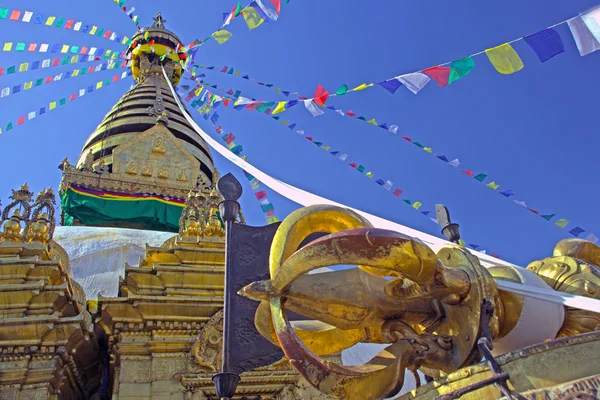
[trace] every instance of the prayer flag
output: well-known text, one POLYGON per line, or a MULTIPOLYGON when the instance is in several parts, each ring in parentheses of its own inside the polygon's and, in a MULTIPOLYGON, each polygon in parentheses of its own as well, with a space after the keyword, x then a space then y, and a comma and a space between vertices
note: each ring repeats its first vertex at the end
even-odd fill
POLYGON ((446 67, 438 66, 427 68, 427 69, 423 70, 423 74, 424 73, 437 82, 439 86, 443 88, 448 85, 449 81, 450 73, 450 68, 446 67))
POLYGON ((274 21, 277 21, 278 17, 278 12, 274 11, 263 3, 262 0, 255 0, 259 7, 266 16, 270 19, 274 21))
POLYGON ((379 85, 390 92, 390 93, 394 94, 398 88, 402 85, 398 79, 394 78, 394 79, 383 81, 378 83, 378 86, 379 85))
POLYGON ((225 30, 221 30, 214 32, 212 35, 215 40, 220 44, 222 44, 228 41, 232 36, 232 35, 229 31, 225 30))
POLYGON ((417 210, 422 206, 422 203, 418 201, 417 201, 412 204, 412 207, 417 210))
POLYGON ((50 44, 43 43, 45 44, 41 44, 40 47, 39 52, 40 52, 44 53, 48 51, 49 45, 50 44))
POLYGON ((18 42, 15 50, 19 52, 23 52, 25 49, 25 43, 21 42, 19 42, 19 44, 18 42))
POLYGON ((451 83, 465 76, 472 70, 474 66, 474 62, 472 56, 467 57, 451 62, 451 70, 448 83, 451 83))
POLYGON ((390 191, 393 185, 393 182, 388 180, 387 180, 385 184, 384 183, 384 188, 389 191, 389 189, 390 191))
POLYGON ((494 190, 497 190, 499 186, 499 185, 492 181, 493 182, 488 183, 486 186, 494 190))
POLYGON ((0 94, 0 97, 5 97, 9 95, 10 95, 10 87, 7 87, 3 89, 2 90, 0 94))
POLYGON ((596 243, 598 242, 598 237, 597 237, 592 233, 591 233, 583 239, 591 242, 595 244, 596 243))
POLYGON ((536 54, 542 63, 557 55, 564 52, 564 45, 560 36, 554 29, 548 28, 523 38, 536 54))
POLYGON ((45 24, 45 25, 50 26, 52 26, 53 25, 56 18, 54 16, 50 16, 50 18, 49 16, 45 24))
POLYGON ((367 172, 366 176, 369 178, 372 178, 373 177, 373 173, 371 172, 367 172))
POLYGON ((547 215, 541 215, 541 217, 548 221, 549 221, 557 214, 551 214, 547 215))
POLYGON ((22 21, 25 22, 29 23, 30 22, 33 15, 33 12, 27 11, 24 14, 22 21))
POLYGON ((369 87, 374 85, 372 84, 368 84, 364 83, 352 89, 352 91, 360 91, 364 90, 369 87))
POLYGON ((6 8, 0 8, 0 19, 5 19, 9 16, 8 15, 9 10, 6 8))
POLYGON ((37 43, 30 43, 28 47, 28 51, 31 52, 35 52, 37 47, 37 43))
POLYGON ((267 198, 267 194, 264 190, 262 191, 256 192, 255 195, 257 199, 258 200, 262 200, 266 198, 267 198))
POLYGON ((511 74, 521 70, 524 66, 522 61, 519 56, 509 43, 505 43, 501 45, 493 48, 486 49, 485 52, 495 69, 502 74, 511 74))
POLYGON ((17 21, 19 20, 21 13, 21 11, 17 10, 13 10, 10 17, 10 20, 17 21))
POLYGON ((483 182, 487 177, 487 175, 482 173, 479 174, 474 177, 474 179, 480 182, 483 182))
POLYGON ((596 8, 580 16, 590 32, 595 38, 600 43, 600 7, 596 7, 596 8))
POLYGON ((400 197, 403 192, 403 191, 397 188, 393 191, 393 193, 396 197, 400 197))
POLYGON ((323 87, 319 84, 314 95, 314 102, 321 106, 325 106, 325 103, 329 95, 328 91, 323 87))
POLYGON ((241 10, 247 25, 250 30, 254 29, 261 25, 264 21, 264 20, 256 10, 254 7, 249 6, 241 10))
POLYGON ((585 232, 585 230, 579 227, 575 227, 568 232, 577 238, 581 233, 585 232))
POLYGON ((562 218, 555 222, 555 225, 561 228, 565 228, 568 225, 569 221, 562 218))
POLYGON ((336 95, 342 95, 346 94, 348 90, 348 86, 344 84, 336 91, 336 95))
POLYGON ((12 47, 13 43, 11 42, 6 42, 3 47, 3 51, 7 52, 12 50, 12 47))
POLYGON ((466 170, 463 170, 461 171, 469 176, 473 177, 474 175, 475 174, 471 171, 464 169, 466 170))
POLYGON ((28 90, 32 88, 33 86, 33 82, 31 81, 24 83, 24 87, 23 88, 24 90, 28 90))
POLYGON ((22 125, 25 121, 25 117, 24 116, 20 116, 22 117, 19 117, 17 123, 18 125, 22 125))
POLYGON ((49 105, 49 110, 54 110, 56 107, 56 102, 51 102, 49 105))
POLYGON ((515 194, 510 190, 506 190, 502 192, 499 192, 506 197, 509 197, 515 194))
POLYGON ((281 102, 279 102, 276 107, 272 113, 274 115, 282 112, 285 111, 285 106, 287 102, 283 101, 281 102))
POLYGON ((308 99, 303 101, 306 109, 311 113, 313 117, 316 117, 321 115, 325 113, 317 107, 315 103, 312 99, 308 99))
POLYGON ((31 120, 35 118, 36 114, 36 112, 34 111, 30 112, 28 114, 28 120, 31 120))
POLYGON ((426 75, 420 72, 413 73, 402 75, 397 78, 400 82, 412 92, 416 94, 425 87, 430 80, 429 76, 426 75))
POLYGON ((582 17, 579 16, 574 18, 567 21, 569 27, 578 49, 581 56, 584 56, 589 54, 600 49, 600 42, 593 34, 586 25, 582 17))
POLYGON ((397 133, 399 127, 396 125, 391 125, 388 130, 392 133, 395 134, 397 133))

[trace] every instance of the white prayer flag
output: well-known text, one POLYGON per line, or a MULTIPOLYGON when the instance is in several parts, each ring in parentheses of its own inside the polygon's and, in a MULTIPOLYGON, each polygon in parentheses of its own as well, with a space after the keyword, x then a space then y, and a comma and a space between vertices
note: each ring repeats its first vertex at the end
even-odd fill
POLYGON ((348 158, 348 154, 343 154, 338 158, 343 161, 344 161, 348 158))
POLYGON ((56 75, 53 80, 56 82, 56 81, 60 81, 62 78, 62 74, 63 76, 62 72, 61 74, 56 75))
POLYGON ((388 180, 387 180, 383 187, 387 190, 390 191, 393 186, 393 182, 388 180))
POLYGON ((581 16, 583 21, 589 30, 595 38, 597 42, 600 42, 600 7, 598 7, 593 10, 586 13, 581 16))
POLYGON ((594 243, 594 244, 598 242, 599 239, 592 233, 589 234, 589 235, 584 238, 584 240, 590 241, 590 242, 594 243))
POLYGON ((80 89, 79 92, 79 97, 83 97, 84 96, 86 92, 85 89, 80 89))
POLYGON ((238 101, 237 99, 235 103, 234 102, 234 106, 250 104, 253 101, 249 99, 242 96, 239 96, 238 101))
POLYGON ((527 208, 527 206, 525 202, 523 201, 513 200, 516 204, 527 208))
POLYGON ((25 11, 22 21, 25 22, 29 23, 30 22, 33 15, 33 12, 27 11, 25 11))
POLYGON ((45 43, 40 45, 39 52, 44 53, 48 51, 49 46, 50 45, 49 44, 45 44, 45 43))
POLYGON ((35 118, 36 114, 36 112, 34 111, 30 112, 28 114, 28 120, 31 120, 35 118))
POLYGON ((50 59, 46 59, 42 61, 42 68, 48 68, 50 65, 51 61, 50 59))
POLYGON ((345 116, 345 114, 343 110, 338 109, 334 110, 339 114, 343 116, 345 116))
POLYGON ((412 92, 416 94, 421 90, 429 83, 430 79, 428 76, 420 72, 416 72, 414 73, 407 74, 396 77, 398 80, 412 92))
POLYGON ((0 95, 0 97, 5 97, 9 95, 10 95, 10 87, 7 87, 3 89, 0 95))
POLYGON ((399 127, 396 125, 391 125, 388 130, 394 134, 396 134, 398 130, 399 127))
POLYGON ((459 159, 455 159, 451 161, 450 160, 449 165, 450 165, 456 168, 460 165, 459 159))
POLYGON ((278 16, 275 11, 270 8, 262 3, 262 0, 255 0, 256 2, 264 13, 272 20, 275 21, 278 19, 278 16))
POLYGON ((97 48, 93 47, 92 46, 89 50, 89 53, 87 54, 91 55, 95 55, 95 54, 97 50, 97 48))
POLYGON ((126 71, 121 74, 121 79, 123 79, 127 76, 127 72, 126 71))
POLYGON ((75 23, 75 24, 73 28, 74 31, 78 31, 80 30, 82 26, 82 22, 79 22, 75 23))
POLYGON ((573 37, 576 43, 578 49, 581 56, 584 56, 589 54, 600 49, 600 45, 599 41, 595 38, 593 34, 588 28, 581 17, 576 17, 572 19, 567 21, 573 37))
POLYGON ((308 99, 303 101, 306 109, 311 113, 313 117, 316 117, 321 115, 325 113, 324 112, 318 108, 315 102, 311 99, 308 99))
POLYGON ((116 39, 117 35, 115 32, 113 32, 110 37, 110 40, 114 41, 116 39))
POLYGON ((299 130, 295 132, 299 134, 301 135, 304 135, 305 131, 303 130, 299 130))

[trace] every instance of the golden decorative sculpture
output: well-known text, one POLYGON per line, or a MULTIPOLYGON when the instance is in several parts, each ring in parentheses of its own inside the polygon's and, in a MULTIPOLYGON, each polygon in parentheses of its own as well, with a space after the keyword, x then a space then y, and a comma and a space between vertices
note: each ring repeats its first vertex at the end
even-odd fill
POLYGON ((178 176, 177 180, 181 182, 186 182, 188 181, 187 176, 184 168, 180 172, 179 176, 178 176))
POLYGON ((198 338, 192 348, 191 353, 193 360, 193 368, 194 372, 205 371, 217 372, 221 365, 222 355, 223 325, 223 311, 220 310, 205 324, 198 338))
MULTIPOLYGON (((241 290, 240 294, 261 302, 255 317, 256 327, 263 336, 282 348, 294 367, 314 386, 328 395, 346 399, 379 399, 392 396, 401 389, 405 370, 422 370, 433 376, 452 372, 482 360, 477 343, 480 336, 487 337, 488 343, 508 334, 521 314, 522 302, 500 293, 493 277, 469 251, 459 246, 444 248, 436 254, 420 241, 395 232, 372 228, 366 220, 352 211, 331 206, 312 206, 292 212, 280 226, 273 240, 270 257, 270 280, 252 283, 241 290), (355 367, 336 365, 322 361, 319 356, 345 349, 359 342, 391 344, 366 365, 355 367), (359 265, 358 269, 329 272, 325 274, 305 275, 309 271, 338 264, 359 265), (286 310, 295 311, 313 320, 290 323, 286 316, 286 310), (297 250, 299 245, 310 235, 317 232, 332 232, 329 236, 322 237, 297 250)), ((560 283, 573 279, 568 285, 584 295, 597 294, 598 268, 571 258, 571 273, 563 276, 566 266, 557 270, 557 260, 530 265, 529 269, 560 283)), ((567 321, 563 334, 598 329, 598 314, 591 317, 577 312, 573 317, 580 325, 567 321)), ((559 243, 558 251, 590 260, 598 260, 600 249, 590 242, 573 248, 559 243)), ((502 271, 491 271, 504 278, 502 271)), ((563 255, 559 262, 567 263, 563 255)))
POLYGON ((142 169, 142 173, 141 173, 143 176, 150 177, 152 176, 152 166, 148 164, 146 164, 142 169))
POLYGON ((126 173, 130 175, 137 175, 137 169, 134 162, 132 161, 130 161, 127 168, 126 173))
POLYGON ((168 179, 169 177, 168 169, 166 167, 162 166, 159 169, 158 173, 158 177, 162 179, 168 179))
POLYGON ((2 222, 0 226, 4 225, 2 231, 0 234, 0 241, 17 242, 23 241, 22 232, 24 228, 23 224, 27 224, 31 214, 31 207, 30 202, 33 195, 26 182, 17 190, 12 190, 12 194, 9 198, 14 200, 6 206, 2 213, 2 222))
POLYGON ((166 150, 163 143, 164 139, 162 137, 158 137, 156 141, 156 143, 153 148, 152 153, 164 155, 166 152, 166 150))

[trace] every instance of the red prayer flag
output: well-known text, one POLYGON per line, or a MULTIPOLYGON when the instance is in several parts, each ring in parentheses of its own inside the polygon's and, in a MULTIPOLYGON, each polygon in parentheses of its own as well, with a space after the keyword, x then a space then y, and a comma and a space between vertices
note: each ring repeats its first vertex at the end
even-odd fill
POLYGON ((71 29, 73 25, 74 21, 75 20, 68 20, 66 23, 64 28, 67 29, 71 29))
POLYGON ((313 140, 312 136, 306 136, 305 138, 310 141, 312 142, 313 140))
POLYGON ((403 191, 399 189, 395 189, 393 192, 394 195, 398 197, 400 197, 403 192, 403 191))
POLYGON ((255 102, 253 102, 249 104, 244 108, 251 110, 256 110, 256 107, 257 103, 255 102))
POLYGON ((48 76, 45 80, 44 82, 45 84, 49 83, 53 81, 53 77, 52 76, 48 76))
POLYGON ((496 258, 500 258, 499 257, 496 253, 492 253, 491 256, 496 258))
POLYGON ((349 110, 346 114, 346 115, 351 117, 355 117, 357 115, 351 110, 349 110))
POLYGON ((5 71, 4 67, 0 67, 0 76, 3 76, 5 72, 5 71))
POLYGON ((31 52, 35 52, 37 47, 37 43, 31 43, 28 48, 28 51, 31 52))
POLYGON ((17 21, 19 20, 21 13, 21 11, 17 10, 13 10, 10 17, 10 20, 17 21))
POLYGON ((262 200, 266 198, 267 197, 267 193, 263 190, 255 193, 255 195, 258 200, 262 200))
POLYGON ((530 208, 528 208, 529 211, 537 215, 540 215, 538 211, 530 208))
POLYGON ((440 87, 444 87, 448 85, 451 68, 447 67, 436 66, 423 70, 423 74, 424 73, 437 82, 440 87))
POLYGON ((90 66, 88 69, 88 73, 93 73, 95 71, 95 67, 94 66, 90 66))
POLYGON ((321 106, 324 106, 326 101, 329 96, 328 92, 325 88, 320 85, 318 85, 314 95, 314 99, 315 103, 321 106))
POLYGON ((229 89, 226 93, 230 95, 234 95, 234 93, 232 89, 229 89))
POLYGON ((105 32, 103 36, 103 38, 108 39, 110 36, 112 32, 109 30, 105 32))
POLYGON ((54 58, 52 61, 52 66, 58 66, 60 63, 60 59, 58 58, 54 58))
POLYGON ((25 121, 25 117, 23 116, 19 117, 19 118, 17 122, 18 125, 22 125, 25 121))
POLYGON ((274 210, 270 210, 265 213, 269 216, 273 216, 275 213, 275 211, 274 210))
POLYGON ((222 100, 224 101, 223 102, 224 106, 227 106, 225 107, 229 106, 230 99, 226 98, 222 100))
POLYGON ((351 168, 356 168, 358 167, 356 163, 354 162, 350 163, 349 166, 353 167, 351 168))
POLYGON ((281 6, 280 0, 270 0, 270 1, 274 6, 276 10, 278 15, 280 14, 281 6))
POLYGON ((70 97, 70 101, 71 101, 75 100, 77 96, 75 95, 77 94, 72 94, 70 97))
POLYGON ((88 50, 88 47, 84 46, 81 49, 80 54, 84 55, 87 54, 88 50))
POLYGON ((412 141, 409 137, 403 136, 402 137, 403 139, 409 142, 413 142, 412 141))
POLYGON ((466 170, 462 170, 463 173, 467 174, 467 175, 472 177, 473 175, 474 177, 474 173, 471 171, 466 170))
POLYGON ((220 72, 226 73, 228 71, 228 67, 226 66, 224 66, 222 70, 220 72))

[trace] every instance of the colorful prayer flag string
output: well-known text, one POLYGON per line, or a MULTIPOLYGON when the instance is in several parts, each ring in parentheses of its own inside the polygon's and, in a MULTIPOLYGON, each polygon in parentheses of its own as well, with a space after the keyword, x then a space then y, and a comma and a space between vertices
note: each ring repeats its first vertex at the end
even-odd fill
MULTIPOLYGON (((6 126, 5 130, 8 132, 16 127, 24 124, 25 122, 33 119, 57 108, 86 95, 107 86, 112 82, 116 82, 124 79, 132 75, 131 71, 125 71, 120 75, 116 75, 103 81, 98 81, 95 85, 91 85, 86 88, 79 89, 79 91, 72 94, 68 97, 62 98, 57 101, 52 101, 46 106, 39 108, 39 111, 31 111, 25 115, 19 117, 15 123, 12 121, 7 124, 1 126, 6 126)), ((0 134, 2 134, 2 130, 0 127, 0 134)))
POLYGON ((103 57, 107 59, 127 58, 127 54, 125 51, 121 52, 109 49, 99 48, 92 46, 80 46, 65 44, 59 44, 39 43, 33 42, 29 43, 21 42, 4 42, 2 45, 2 52, 28 52, 32 53, 36 52, 43 53, 56 53, 72 55, 87 55, 103 57))
POLYGON ((5 20, 18 21, 27 23, 31 23, 70 30, 85 33, 113 41, 119 43, 128 45, 131 41, 128 37, 120 35, 110 30, 93 25, 85 24, 80 21, 76 21, 72 19, 58 18, 54 16, 50 16, 46 17, 44 14, 28 11, 14 10, 6 8, 0 8, 0 20, 5 20))
MULTIPOLYGON (((489 188, 508 198, 515 194, 510 190, 498 190, 500 185, 489 178, 487 174, 477 173, 477 174, 470 170, 457 168, 462 164, 457 158, 450 160, 447 156, 436 154, 433 149, 407 136, 401 136, 403 140, 412 144, 440 160, 462 172, 466 175, 485 185, 489 188)), ((234 107, 239 110, 244 109, 254 110, 268 114, 279 114, 275 111, 281 106, 281 102, 272 102, 254 101, 240 96, 235 100, 234 107)), ((356 114, 351 110, 346 112, 330 104, 327 109, 334 111, 340 115, 352 117, 395 134, 398 128, 396 124, 388 126, 385 122, 380 124, 374 119, 370 119, 356 114)), ((541 217, 551 223, 556 214, 543 214, 533 209, 526 206, 524 202, 520 201, 514 200, 515 204, 525 207, 531 212, 541 217)), ((562 218, 561 220, 554 224, 563 230, 570 221, 562 218)), ((318 89, 317 98, 324 103, 326 99, 326 95, 323 91, 318 89)), ((228 72, 236 70, 232 67, 224 67, 218 71, 225 73, 235 75, 235 73, 228 72)), ((316 104, 314 100, 304 98, 297 93, 288 92, 288 95, 293 94, 303 101, 309 101, 316 104)), ((586 231, 584 229, 580 233, 578 229, 568 231, 574 236, 578 237, 586 231)), ((295 105, 299 102, 294 100, 286 102, 289 105, 295 105)), ((186 69, 188 73, 197 75, 194 70, 186 69)), ((232 100, 231 98, 223 97, 219 97, 219 101, 226 99, 232 100)), ((311 112, 314 115, 315 110, 320 111, 314 106, 311 112)), ((596 236, 592 233, 587 236, 592 238, 596 236)), ((214 69, 214 67, 209 67, 205 69, 214 69)), ((257 81, 252 82, 264 85, 257 81)), ((200 80, 195 77, 196 81, 200 80)))
MULTIPOLYGON (((26 82, 22 84, 6 87, 0 91, 0 98, 5 97, 29 90, 43 85, 64 80, 72 77, 83 76, 96 72, 118 68, 126 68, 128 65, 128 60, 118 63, 112 60, 109 61, 105 61, 95 66, 91 66, 88 68, 77 69, 58 74, 54 76, 49 76, 45 78, 40 78, 26 82)), ((26 69, 25 64, 21 64, 19 71, 22 72, 26 69)))
POLYGON ((117 4, 122 10, 136 26, 136 27, 139 32, 141 28, 139 25, 139 16, 137 15, 132 15, 135 11, 135 7, 131 7, 128 11, 126 4, 125 6, 126 0, 113 0, 115 4, 117 4))

